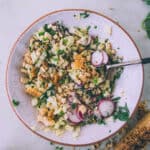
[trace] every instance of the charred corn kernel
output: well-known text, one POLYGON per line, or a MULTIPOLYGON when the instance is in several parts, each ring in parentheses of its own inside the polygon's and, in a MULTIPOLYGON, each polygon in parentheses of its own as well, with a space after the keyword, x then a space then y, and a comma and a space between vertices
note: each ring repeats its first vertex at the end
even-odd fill
POLYGON ((53 110, 49 110, 48 113, 48 117, 52 118, 53 117, 53 113, 54 111, 53 110))
POLYGON ((25 89, 26 93, 27 93, 32 96, 36 97, 40 97, 42 94, 37 88, 33 87, 28 87, 25 89))
POLYGON ((55 74, 53 77, 53 83, 56 84, 57 84, 58 80, 59 80, 59 78, 58 74, 55 74))
POLYGON ((48 112, 48 109, 45 107, 41 108, 39 108, 39 113, 41 116, 45 116, 48 112))

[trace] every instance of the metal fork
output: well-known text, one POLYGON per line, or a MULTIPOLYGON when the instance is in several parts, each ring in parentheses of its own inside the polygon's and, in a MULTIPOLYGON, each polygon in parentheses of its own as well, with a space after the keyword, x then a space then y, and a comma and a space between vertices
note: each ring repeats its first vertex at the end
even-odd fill
POLYGON ((117 68, 118 67, 131 65, 140 64, 145 64, 150 63, 150 57, 146 58, 142 58, 141 60, 133 60, 120 63, 116 64, 108 65, 106 65, 106 69, 108 70, 113 68, 117 68))

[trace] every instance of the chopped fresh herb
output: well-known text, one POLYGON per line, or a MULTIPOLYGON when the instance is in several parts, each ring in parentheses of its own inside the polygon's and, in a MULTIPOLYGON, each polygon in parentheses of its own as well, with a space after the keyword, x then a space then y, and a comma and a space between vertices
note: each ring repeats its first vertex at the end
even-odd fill
POLYGON ((64 50, 58 50, 57 53, 59 55, 64 54, 64 50))
POLYGON ((142 0, 148 4, 146 5, 150 5, 150 0, 142 0))
POLYGON ((142 24, 143 29, 145 30, 149 38, 150 38, 150 13, 149 13, 144 20, 142 24))
POLYGON ((102 92, 100 95, 96 97, 96 102, 98 102, 105 97, 103 96, 102 92))
POLYGON ((20 103, 20 102, 14 99, 13 98, 12 102, 15 107, 19 105, 20 103))
POLYGON ((54 120, 56 121, 60 118, 64 116, 65 113, 62 111, 61 110, 58 114, 54 115, 54 120))
POLYGON ((54 36, 56 33, 52 28, 48 28, 48 24, 45 24, 44 26, 44 30, 50 34, 50 35, 54 36))
POLYGON ((49 89, 45 90, 47 91, 45 92, 38 98, 38 102, 37 107, 39 107, 43 104, 46 104, 48 96, 50 96, 48 94, 49 92, 51 96, 54 96, 55 94, 55 87, 53 84, 49 89))
POLYGON ((97 122, 99 125, 104 124, 105 125, 106 124, 104 120, 102 119, 98 119, 97 122))
POLYGON ((116 97, 112 99, 113 102, 117 102, 122 98, 120 97, 116 97))
POLYGON ((77 104, 76 103, 72 103, 71 108, 74 109, 76 108, 77 104))
POLYGON ((94 29, 97 29, 97 25, 96 26, 95 24, 94 29))
POLYGON ((82 13, 80 13, 80 17, 85 19, 86 18, 87 18, 91 15, 87 13, 87 11, 86 11, 82 13))
POLYGON ((129 118, 129 110, 127 104, 124 105, 126 106, 120 106, 118 107, 118 111, 114 113, 114 114, 113 116, 115 120, 118 119, 121 121, 127 121, 129 118))
POLYGON ((98 36, 96 36, 93 41, 93 45, 94 44, 98 45, 99 43, 99 41, 98 36))
POLYGON ((67 45, 68 41, 68 39, 64 38, 63 41, 63 45, 67 45))
POLYGON ((44 30, 43 32, 39 32, 38 35, 41 36, 45 34, 44 30))
POLYGON ((93 82, 95 85, 98 85, 99 81, 98 83, 98 78, 96 77, 94 77, 93 82))
POLYGON ((87 29, 89 31, 91 27, 92 26, 88 26, 87 29))
POLYGON ((58 58, 57 57, 53 57, 52 60, 56 62, 58 62, 58 58))
POLYGON ((43 41, 47 41, 48 39, 49 38, 45 37, 44 36, 43 41))

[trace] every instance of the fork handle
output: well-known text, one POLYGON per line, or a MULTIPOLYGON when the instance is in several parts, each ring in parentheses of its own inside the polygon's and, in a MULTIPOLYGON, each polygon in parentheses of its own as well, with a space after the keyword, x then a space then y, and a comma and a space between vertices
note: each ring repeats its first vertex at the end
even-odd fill
POLYGON ((150 63, 150 57, 146 58, 142 58, 141 60, 141 63, 144 64, 150 63))

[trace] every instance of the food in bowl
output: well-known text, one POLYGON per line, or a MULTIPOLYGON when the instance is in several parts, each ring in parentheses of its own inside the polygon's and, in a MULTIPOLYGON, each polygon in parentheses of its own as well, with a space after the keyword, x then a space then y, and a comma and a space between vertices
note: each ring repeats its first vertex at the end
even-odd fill
POLYGON ((89 27, 76 27, 68 28, 60 22, 56 22, 52 24, 46 24, 40 29, 30 38, 26 53, 24 55, 21 71, 23 74, 20 81, 24 84, 25 92, 31 96, 31 103, 37 110, 37 121, 42 123, 45 127, 50 129, 58 135, 60 135, 67 130, 75 131, 75 136, 79 136, 80 127, 89 124, 97 123, 100 124, 105 124, 105 119, 109 117, 113 116, 114 120, 117 119, 125 121, 129 118, 129 111, 127 105, 123 106, 119 106, 117 102, 121 97, 113 97, 113 91, 115 87, 116 80, 120 78, 123 68, 117 68, 109 70, 106 69, 106 65, 109 64, 118 63, 122 61, 121 57, 119 57, 108 39, 100 40, 98 36, 89 35, 89 27))

